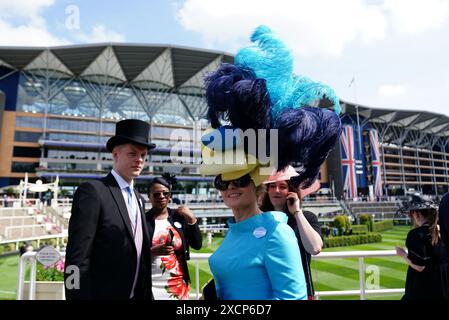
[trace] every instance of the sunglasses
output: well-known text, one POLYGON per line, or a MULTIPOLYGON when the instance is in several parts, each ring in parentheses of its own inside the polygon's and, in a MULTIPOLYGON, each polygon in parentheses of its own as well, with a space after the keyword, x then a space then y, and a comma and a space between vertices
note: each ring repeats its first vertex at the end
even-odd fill
POLYGON ((169 196, 170 198, 171 192, 166 191, 164 192, 156 192, 152 193, 152 195, 154 198, 158 198, 162 196, 163 197, 168 198, 169 196))
POLYGON ((216 177, 214 183, 215 188, 220 191, 224 191, 228 189, 230 183, 231 183, 237 188, 242 188, 246 187, 250 184, 251 180, 251 175, 247 174, 237 179, 233 180, 226 181, 222 180, 222 178, 221 174, 217 176, 216 177))

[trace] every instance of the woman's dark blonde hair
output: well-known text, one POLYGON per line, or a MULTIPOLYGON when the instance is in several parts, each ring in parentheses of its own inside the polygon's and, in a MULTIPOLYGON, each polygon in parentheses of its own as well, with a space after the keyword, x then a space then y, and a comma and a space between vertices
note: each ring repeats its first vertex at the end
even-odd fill
POLYGON ((438 227, 438 210, 434 208, 428 208, 430 209, 426 209, 412 210, 411 212, 419 213, 424 219, 426 224, 428 224, 430 233, 431 235, 431 242, 434 247, 438 242, 440 238, 440 235, 438 227))

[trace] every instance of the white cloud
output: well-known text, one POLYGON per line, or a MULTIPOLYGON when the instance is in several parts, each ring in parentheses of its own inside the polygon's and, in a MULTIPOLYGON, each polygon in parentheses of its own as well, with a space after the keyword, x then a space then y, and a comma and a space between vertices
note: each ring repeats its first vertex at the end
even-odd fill
POLYGON ((16 18, 18 17, 31 19, 39 17, 41 10, 54 4, 55 0, 35 0, 31 1, 27 0, 13 0, 15 1, 7 0, 0 0, 0 10, 3 19, 12 18, 16 18))
POLYGON ((253 29, 261 24, 267 24, 280 36, 295 53, 304 56, 319 54, 333 56, 338 56, 351 41, 358 40, 365 42, 370 42, 384 38, 387 25, 385 16, 380 6, 367 5, 361 0, 336 1, 332 0, 278 0, 274 3, 270 0, 229 0, 225 2, 205 0, 186 0, 178 12, 177 17, 180 24, 186 29, 201 34, 208 46, 226 45, 227 50, 233 50, 248 42, 248 38, 253 29))
POLYGON ((22 46, 47 46, 65 44, 69 41, 54 36, 48 31, 45 20, 41 15, 41 11, 47 7, 53 5, 55 0, 36 0, 32 1, 22 0, 16 0, 12 1, 4 0, 0 0, 0 10, 1 14, 0 21, 0 43, 3 45, 22 46))
POLYGON ((107 29, 103 24, 98 24, 93 27, 91 34, 87 35, 88 34, 79 34, 75 37, 82 42, 87 43, 92 43, 113 42, 125 42, 125 37, 121 34, 117 32, 107 29))
POLYGON ((1 20, 0 21, 0 42, 2 45, 13 46, 50 46, 66 44, 69 42, 63 39, 58 38, 52 35, 46 28, 42 26, 30 25, 23 25, 16 27, 9 24, 1 20))
POLYGON ((0 0, 0 10, 1 14, 0 21, 0 44, 14 46, 50 46, 70 44, 74 41, 84 43, 115 42, 124 42, 125 38, 122 34, 108 29, 102 24, 98 24, 94 26, 89 34, 83 32, 71 33, 67 33, 67 39, 57 37, 50 32, 42 13, 44 9, 53 5, 56 0, 0 0))
POLYGON ((388 14, 394 29, 397 33, 414 34, 441 27, 445 21, 449 18, 449 0, 384 0, 384 4, 383 7, 388 14))
POLYGON ((378 90, 378 94, 383 97, 389 98, 393 97, 402 96, 407 92, 407 87, 404 85, 381 85, 378 90))
POLYGON ((386 39, 388 27, 400 34, 414 34, 440 28, 449 20, 449 0, 379 0, 370 2, 363 0, 346 0, 342 1, 328 0, 278 0, 274 2, 270 0, 227 0, 226 2, 205 0, 186 0, 182 5, 177 4, 177 20, 187 30, 195 32, 202 36, 207 47, 221 47, 233 51, 248 43, 248 37, 254 28, 261 24, 266 24, 279 34, 295 53, 302 56, 312 56, 318 54, 332 56, 339 56, 347 46, 356 40, 366 43, 386 39))

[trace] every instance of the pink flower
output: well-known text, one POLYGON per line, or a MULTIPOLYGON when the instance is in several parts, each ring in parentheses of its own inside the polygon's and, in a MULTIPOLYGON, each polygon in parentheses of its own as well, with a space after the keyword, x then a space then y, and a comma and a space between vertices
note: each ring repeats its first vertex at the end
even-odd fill
POLYGON ((55 269, 60 272, 64 272, 65 261, 62 259, 55 264, 55 269))

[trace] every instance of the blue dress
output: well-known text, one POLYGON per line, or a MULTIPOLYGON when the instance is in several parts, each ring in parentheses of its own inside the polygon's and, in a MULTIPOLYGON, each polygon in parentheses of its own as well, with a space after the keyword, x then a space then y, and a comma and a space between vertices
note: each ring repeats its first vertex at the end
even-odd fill
POLYGON ((299 249, 294 231, 287 224, 287 216, 281 212, 271 211, 256 215, 236 224, 233 217, 228 221, 229 229, 227 234, 221 245, 209 259, 210 266, 215 282, 218 298, 224 300, 307 300, 307 294, 306 283, 299 249))

